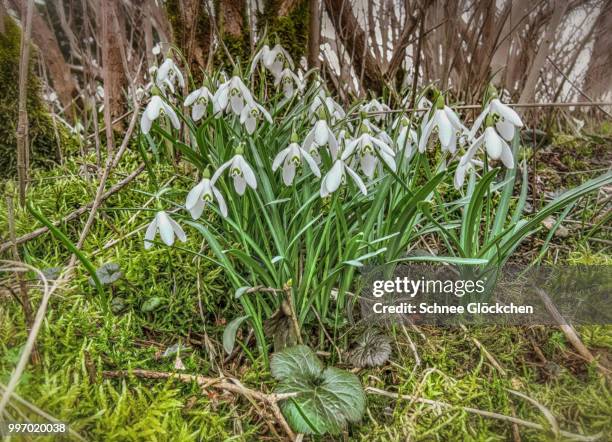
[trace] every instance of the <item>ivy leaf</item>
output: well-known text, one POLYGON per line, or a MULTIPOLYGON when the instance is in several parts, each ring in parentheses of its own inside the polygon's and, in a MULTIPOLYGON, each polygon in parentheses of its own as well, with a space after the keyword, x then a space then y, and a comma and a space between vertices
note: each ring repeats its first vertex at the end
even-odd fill
POLYGON ((234 348, 236 337, 237 331, 240 326, 249 316, 247 315, 233 319, 225 328, 223 334, 223 347, 227 354, 231 354, 234 348))
MULTIPOLYGON (((99 267, 95 272, 98 278, 102 285, 108 285, 113 283, 120 279, 123 275, 122 271, 117 263, 109 262, 99 267)), ((90 277, 89 280, 90 285, 94 286, 95 284, 93 278, 90 277)))
POLYGON ((281 402, 280 406, 283 413, 292 427, 296 432, 308 434, 322 434, 326 433, 337 434, 350 422, 356 422, 360 420, 365 410, 365 394, 358 378, 352 373, 332 367, 324 368, 322 363, 310 348, 302 345, 288 348, 274 355, 271 361, 271 369, 273 377, 280 381, 275 391, 279 393, 295 393, 295 396, 281 402))

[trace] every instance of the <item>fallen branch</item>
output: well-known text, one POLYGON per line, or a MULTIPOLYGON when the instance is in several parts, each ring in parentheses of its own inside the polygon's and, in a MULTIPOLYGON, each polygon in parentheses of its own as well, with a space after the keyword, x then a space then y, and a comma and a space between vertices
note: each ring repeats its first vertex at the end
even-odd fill
MULTIPOLYGON (((419 397, 410 395, 402 395, 395 393, 372 387, 366 387, 366 392, 395 399, 401 399, 423 404, 439 408, 462 410, 468 413, 474 414, 485 417, 508 422, 534 429, 546 431, 547 428, 540 424, 515 417, 464 406, 458 406, 439 401, 419 397)), ((590 436, 586 436, 560 430, 559 434, 567 438, 579 441, 596 441, 600 439, 601 434, 590 436)))
POLYGON ((600 373, 607 377, 611 376, 611 371, 602 365, 598 361, 582 342, 579 336, 570 324, 568 324, 545 291, 539 288, 535 288, 535 290, 538 294, 543 302, 546 309, 558 325, 559 329, 563 332, 566 338, 576 350, 580 356, 588 362, 594 364, 600 373))
MULTIPOLYGON (((100 197, 100 202, 102 202, 109 198, 109 197, 123 188, 143 172, 145 166, 143 162, 138 168, 125 178, 113 186, 100 197)), ((92 202, 77 209, 69 214, 61 220, 58 221, 53 225, 58 226, 63 223, 71 221, 79 217, 90 210, 94 204, 92 202)), ((20 245, 41 235, 49 231, 48 227, 42 227, 15 239, 15 245, 20 245)), ((0 244, 0 254, 8 250, 12 247, 13 243, 12 241, 7 241, 7 242, 0 244)))
POLYGON ((268 394, 246 387, 236 379, 227 377, 217 378, 212 378, 198 375, 153 371, 137 369, 131 370, 103 371, 103 377, 114 378, 121 378, 130 376, 130 375, 142 378, 153 379, 174 379, 186 383, 196 382, 202 389, 213 388, 226 391, 244 396, 249 400, 253 399, 262 402, 270 407, 271 412, 290 440, 295 441, 297 437, 290 427, 282 414, 278 404, 279 401, 294 397, 297 393, 275 394, 268 394))

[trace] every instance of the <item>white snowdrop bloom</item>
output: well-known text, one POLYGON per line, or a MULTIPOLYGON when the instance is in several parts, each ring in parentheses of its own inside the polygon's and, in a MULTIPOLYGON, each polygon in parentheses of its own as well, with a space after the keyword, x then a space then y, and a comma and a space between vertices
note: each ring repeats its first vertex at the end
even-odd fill
POLYGON ((494 160, 501 160, 505 167, 512 169, 514 166, 514 160, 511 148, 509 146, 505 140, 496 132, 492 125, 488 125, 483 134, 473 141, 472 144, 468 150, 460 160, 460 165, 465 165, 468 161, 472 160, 478 148, 484 144, 485 149, 489 157, 494 160))
POLYGON ((380 102, 376 99, 372 99, 367 103, 361 105, 360 110, 364 112, 371 113, 375 113, 377 114, 370 117, 379 122, 381 122, 388 115, 385 113, 391 111, 390 107, 385 104, 380 102))
POLYGON ((222 173, 229 167, 229 174, 233 179, 234 188, 239 195, 244 195, 247 185, 253 189, 257 189, 257 181, 253 170, 241 153, 237 153, 233 158, 220 166, 213 176, 212 181, 215 182, 222 173))
POLYGON ((164 211, 160 211, 156 213, 155 217, 148 227, 145 233, 145 249, 149 249, 153 246, 152 242, 158 231, 162 240, 166 245, 171 246, 174 244, 175 236, 182 242, 186 242, 186 235, 180 225, 170 218, 170 216, 164 211))
POLYGON ((469 137, 470 139, 474 138, 477 131, 481 127, 487 116, 491 115, 498 119, 495 122, 495 126, 500 135, 507 141, 511 141, 514 137, 515 129, 523 127, 523 123, 518 114, 510 107, 502 103, 498 98, 494 98, 489 103, 475 121, 473 126, 469 133, 469 137))
POLYGON ((343 154, 341 158, 336 159, 331 169, 323 178, 321 183, 320 194, 321 197, 325 197, 336 191, 340 186, 342 184, 346 182, 346 175, 347 173, 353 180, 363 195, 367 195, 367 189, 363 181, 356 172, 349 167, 345 162, 348 157, 343 154))
POLYGON ((185 85, 183 76, 180 70, 176 65, 172 59, 166 58, 162 64, 157 70, 156 75, 156 84, 160 89, 165 90, 167 86, 173 94, 175 90, 174 87, 174 83, 177 82, 181 89, 185 85))
POLYGON ((157 43, 152 49, 152 53, 155 55, 159 55, 161 52, 161 43, 157 43))
POLYGON ((317 164, 320 164, 321 158, 318 149, 324 146, 328 146, 332 158, 336 158, 338 151, 338 141, 337 139, 325 120, 318 120, 306 136, 303 143, 303 148, 308 151, 315 160, 317 164))
POLYGON ((275 78, 274 85, 277 86, 282 85, 283 92, 286 99, 290 99, 294 96, 296 92, 301 92, 304 87, 303 81, 294 73, 290 69, 286 68, 275 78))
POLYGON ((216 200, 220 211, 223 217, 227 217, 228 211, 226 203, 220 191, 215 187, 214 182, 205 173, 205 176, 187 195, 185 208, 190 212, 193 219, 198 219, 203 212, 206 206, 212 204, 214 200, 216 200))
POLYGON ((246 103, 240 115, 240 121, 245 127, 248 133, 251 134, 255 131, 257 122, 262 115, 269 123, 273 122, 271 117, 269 113, 260 105, 254 101, 246 103))
POLYGON ((150 131, 153 121, 162 116, 167 115, 175 129, 180 129, 180 122, 174 110, 166 103, 165 103, 161 97, 154 95, 149 102, 146 107, 141 118, 141 129, 144 134, 146 134, 150 131))
POLYGON ((454 177, 454 185, 456 189, 460 189, 463 185, 466 175, 470 170, 475 169, 476 166, 482 167, 483 163, 482 162, 472 158, 467 158, 465 154, 461 159, 456 169, 454 177))
POLYGON ((332 98, 323 94, 319 94, 314 98, 309 109, 309 114, 313 122, 317 119, 323 119, 324 114, 328 116, 332 122, 344 118, 346 114, 340 105, 332 98))
POLYGON ((220 85, 213 97, 213 105, 214 113, 218 116, 229 107, 235 115, 240 116, 247 103, 251 103, 254 101, 250 91, 238 76, 233 76, 231 79, 220 85))
POLYGON ((206 111, 206 106, 209 100, 212 100, 213 96, 207 87, 203 86, 202 87, 190 93, 186 98, 184 102, 184 106, 187 107, 192 106, 191 114, 194 121, 197 121, 203 117, 206 111))
POLYGON ((440 96, 439 101, 433 114, 422 127, 421 137, 419 141, 419 150, 422 154, 426 150, 430 137, 432 133, 437 133, 443 150, 452 153, 456 151, 458 138, 467 130, 463 125, 454 111, 449 107, 443 104, 443 100, 440 96))
POLYGON ((410 126, 410 122, 407 118, 403 117, 402 119, 396 121, 400 126, 400 130, 397 139, 396 143, 398 151, 402 151, 403 149, 405 159, 409 159, 413 156, 418 145, 418 141, 417 132, 410 126))
POLYGON ((253 72, 257 63, 261 61, 266 68, 270 71, 275 78, 279 76, 285 67, 285 61, 291 69, 295 69, 291 55, 279 44, 276 44, 271 50, 268 45, 264 45, 260 51, 255 56, 252 63, 251 72, 253 72))
POLYGON ((367 118, 362 120, 362 122, 370 131, 377 138, 383 142, 388 145, 392 145, 393 143, 392 138, 382 129, 367 119, 367 118))
POLYGON ((386 144, 375 137, 367 133, 363 133, 359 137, 348 142, 342 156, 347 159, 354 151, 358 155, 361 169, 368 178, 373 178, 379 158, 379 155, 388 167, 395 172, 396 166, 394 158, 395 154, 393 150, 386 144))
POLYGON ((321 174, 316 162, 310 154, 297 143, 293 142, 289 146, 278 153, 273 162, 272 170, 276 171, 282 163, 282 175, 285 185, 290 186, 293 182, 296 173, 296 169, 301 166, 303 159, 308 165, 314 174, 314 175, 320 178, 321 174))

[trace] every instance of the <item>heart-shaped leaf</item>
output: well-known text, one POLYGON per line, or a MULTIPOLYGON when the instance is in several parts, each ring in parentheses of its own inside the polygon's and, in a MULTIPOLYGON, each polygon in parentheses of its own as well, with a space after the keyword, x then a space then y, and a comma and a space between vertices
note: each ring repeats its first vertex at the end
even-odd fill
POLYGON ((280 381, 275 391, 279 393, 293 393, 297 395, 281 402, 281 410, 294 430, 300 433, 311 434, 338 433, 345 427, 348 422, 355 422, 359 420, 365 411, 365 395, 358 378, 352 373, 332 367, 324 368, 322 363, 309 347, 302 345, 288 348, 274 355, 271 361, 271 370, 274 377, 280 381))

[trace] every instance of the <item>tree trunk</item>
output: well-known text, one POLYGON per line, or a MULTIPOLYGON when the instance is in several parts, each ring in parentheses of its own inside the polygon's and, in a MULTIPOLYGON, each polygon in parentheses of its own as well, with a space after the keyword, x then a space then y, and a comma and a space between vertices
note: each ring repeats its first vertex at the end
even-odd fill
POLYGON ((308 54, 307 63, 309 69, 319 69, 320 65, 319 57, 320 53, 321 21, 320 23, 321 13, 320 0, 309 0, 309 21, 308 44, 308 54))
MULTIPOLYGON (((73 99, 77 97, 79 93, 77 83, 71 74, 70 69, 64 58, 55 35, 53 31, 48 27, 46 22, 42 16, 34 9, 32 19, 32 35, 34 43, 39 49, 40 55, 44 61, 49 73, 53 87, 56 92, 68 119, 72 120, 74 116, 72 111, 73 107, 73 99)), ((24 8, 21 0, 11 0, 11 4, 15 10, 19 11, 20 16, 24 17, 24 8)))
MULTIPOLYGON (((109 108, 111 118, 114 119, 122 115, 126 108, 126 102, 124 92, 124 87, 127 86, 127 77, 124 69, 121 51, 123 43, 117 21, 117 4, 105 0, 101 0, 99 11, 102 25, 101 29, 102 41, 102 54, 104 85, 104 95, 105 109, 109 108)), ((113 145, 112 140, 107 140, 108 148, 112 150, 113 145)))
POLYGON ((531 66, 521 94, 519 99, 519 103, 525 103, 534 99, 537 85, 540 75, 541 70, 544 66, 557 30, 569 5, 566 0, 556 0, 553 6, 553 13, 545 33, 543 40, 540 45, 531 66))
POLYGON ((612 1, 607 0, 602 4, 602 8, 594 25, 595 33, 593 47, 591 56, 585 77, 584 83, 586 92, 592 99, 597 99, 612 91, 612 76, 610 73, 612 69, 612 1))
POLYGON ((357 75, 363 73, 363 85, 367 91, 371 91, 378 95, 382 92, 383 81, 381 72, 377 61, 371 54, 369 50, 369 45, 367 37, 354 14, 349 0, 325 0, 326 9, 334 27, 337 36, 347 50, 351 55, 353 67, 357 75))

